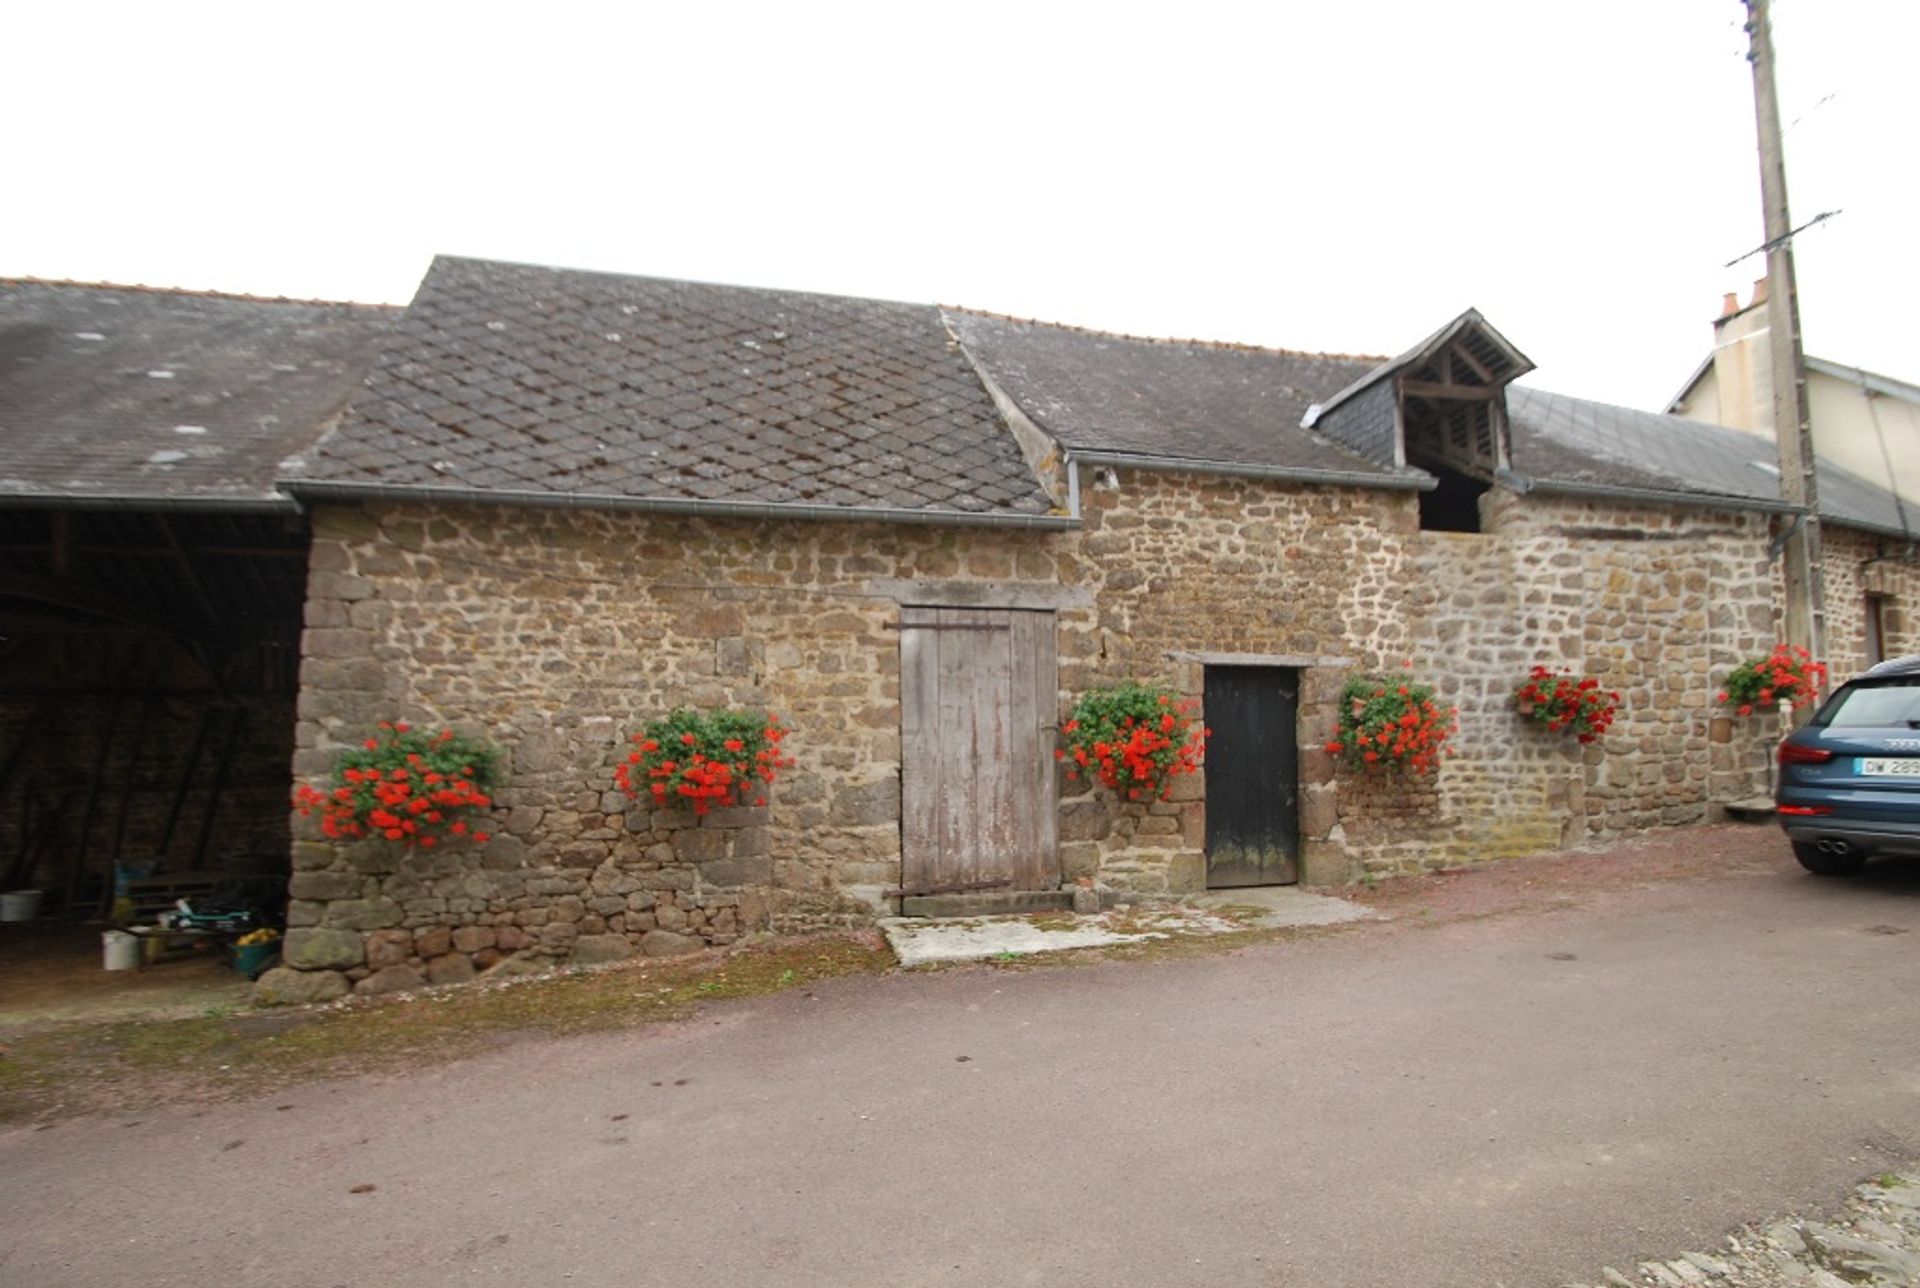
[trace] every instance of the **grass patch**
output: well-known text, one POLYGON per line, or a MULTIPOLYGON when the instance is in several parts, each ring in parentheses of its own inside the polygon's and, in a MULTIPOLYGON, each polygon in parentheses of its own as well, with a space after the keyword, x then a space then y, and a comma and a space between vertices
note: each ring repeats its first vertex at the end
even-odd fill
POLYGON ((322 1078, 394 1069, 460 1058, 527 1035, 560 1036, 623 1029, 684 1017, 700 1002, 766 995, 840 976, 884 973, 895 966, 892 954, 876 936, 854 935, 749 947, 722 956, 680 960, 638 960, 607 968, 473 985, 409 998, 379 998, 299 1010, 207 1014, 186 1019, 72 1025, 24 1036, 0 1051, 0 1121, 45 1118, 173 1101, 238 1096, 322 1078))

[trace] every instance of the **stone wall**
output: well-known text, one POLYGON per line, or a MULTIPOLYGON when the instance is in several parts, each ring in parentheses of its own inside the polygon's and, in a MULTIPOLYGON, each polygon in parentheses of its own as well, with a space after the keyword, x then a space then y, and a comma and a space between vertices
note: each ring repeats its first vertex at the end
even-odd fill
POLYGON ((1920 652, 1920 554, 1911 543, 1828 524, 1822 527, 1824 588, 1827 628, 1827 654, 1833 682, 1838 683, 1865 669, 1866 665, 1866 603, 1869 593, 1884 598, 1882 654, 1888 658, 1920 652))
MULTIPOLYGON (((591 964, 644 955, 676 955, 724 945, 775 925, 769 896, 773 871, 767 810, 743 807, 696 817, 690 812, 640 812, 603 855, 585 842, 562 850, 544 866, 529 863, 527 847, 509 834, 480 848, 410 852, 377 841, 339 847, 311 842, 297 843, 283 962, 306 978, 273 977, 264 982, 267 994, 286 989, 289 1001, 385 992, 467 981, 496 966, 508 972, 562 963, 591 964)), ((865 924, 865 910, 811 918, 812 928, 865 924)))
MULTIPOLYGON (((484 848, 399 856, 380 848, 298 844, 292 924, 288 953, 366 990, 521 963, 682 949, 762 929, 801 930, 870 920, 900 876, 900 605, 918 603, 1051 607, 1057 615, 1062 712, 1087 688, 1135 676, 1201 695, 1206 664, 1279 659, 1302 670, 1301 767, 1304 875, 1315 884, 1493 857, 1707 817, 1714 801, 1751 793, 1768 740, 1740 728, 1712 741, 1710 698, 1727 666, 1772 642, 1775 611, 1763 516, 1489 495, 1484 535, 1419 532, 1415 495, 1121 470, 1116 485, 1083 488, 1084 526, 1065 532, 838 523, 781 523, 480 507, 326 507, 316 512, 295 771, 312 781, 381 718, 452 726, 506 750, 497 837, 484 848), (757 707, 780 715, 799 763, 745 827, 632 806, 611 785, 627 735, 678 705, 757 707), (1351 670, 1390 671, 1406 663, 1461 707, 1460 754, 1427 782, 1337 773, 1323 750, 1339 686, 1351 670), (1518 720, 1510 696, 1534 660, 1592 672, 1627 701, 1605 746, 1585 749, 1518 720)), ((1204 884, 1205 775, 1181 780, 1172 801, 1124 805, 1061 782, 1061 875, 1148 894, 1189 892, 1204 884)))
MULTIPOLYGON (((295 768, 304 780, 323 778, 335 752, 385 718, 456 727, 505 750, 497 835, 487 846, 443 848, 425 856, 307 842, 297 847, 291 923, 300 930, 415 933, 407 960, 389 963, 430 976, 433 960, 460 950, 481 969, 483 948, 423 953, 420 930, 496 928, 507 927, 516 957, 546 960, 568 957, 580 940, 618 934, 638 951, 674 951, 756 930, 804 931, 871 921, 881 888, 899 883, 899 597, 880 582, 972 586, 1060 601, 1060 645, 1069 653, 1094 637, 1092 612, 1072 592, 1080 571, 1062 536, 883 525, 729 522, 584 512, 396 507, 323 509, 316 516, 295 768), (778 714, 799 764, 778 781, 763 819, 720 844, 715 822, 631 804, 613 788, 612 771, 634 731, 677 706, 745 706, 778 714)), ((368 991, 409 979, 400 973, 372 983, 370 960, 345 966, 368 991)), ((314 936, 289 934, 292 960, 314 936)))

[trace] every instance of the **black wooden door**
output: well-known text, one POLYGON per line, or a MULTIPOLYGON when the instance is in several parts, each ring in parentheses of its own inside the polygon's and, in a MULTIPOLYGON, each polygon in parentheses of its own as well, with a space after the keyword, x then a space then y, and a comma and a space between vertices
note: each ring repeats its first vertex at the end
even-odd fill
POLYGON ((1206 828, 1207 884, 1209 888, 1286 884, 1298 881, 1298 753, 1296 728, 1299 672, 1286 668, 1209 666, 1204 673, 1204 716, 1212 732, 1206 752, 1206 828))

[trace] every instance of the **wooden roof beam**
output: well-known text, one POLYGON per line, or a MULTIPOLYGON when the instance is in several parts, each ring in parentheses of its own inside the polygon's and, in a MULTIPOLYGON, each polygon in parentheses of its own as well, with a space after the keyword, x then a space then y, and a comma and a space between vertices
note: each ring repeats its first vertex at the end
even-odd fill
POLYGON ((1492 371, 1477 359, 1465 345, 1457 339, 1449 348, 1453 356, 1457 357, 1476 373, 1483 380, 1491 384, 1497 380, 1492 371))
POLYGON ((196 624, 161 613, 150 612, 132 603, 124 596, 65 579, 35 576, 30 574, 0 572, 0 598, 11 597, 73 610, 197 643, 202 641, 200 629, 196 624))
POLYGON ((1475 385, 1467 385, 1450 382, 1438 382, 1407 380, 1402 382, 1401 388, 1407 395, 1440 400, 1469 401, 1491 401, 1500 396, 1499 389, 1475 385))
POLYGON ((210 621, 218 620, 220 615, 207 590, 196 561, 181 542, 173 524, 165 514, 156 517, 168 547, 178 563, 190 594, 204 617, 210 621))

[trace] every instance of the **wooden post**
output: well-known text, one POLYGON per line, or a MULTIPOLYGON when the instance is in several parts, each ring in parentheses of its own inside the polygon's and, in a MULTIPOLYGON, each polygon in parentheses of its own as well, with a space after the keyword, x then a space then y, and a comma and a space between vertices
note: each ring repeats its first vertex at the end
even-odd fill
POLYGON ((92 774, 87 786, 80 824, 80 834, 74 857, 70 865, 64 910, 70 914, 78 902, 81 879, 86 863, 94 815, 111 743, 116 731, 123 694, 116 687, 110 706, 106 727, 102 732, 92 774))
POLYGON ((196 845, 193 866, 197 869, 203 866, 216 815, 229 773, 233 756, 245 721, 245 711, 236 706, 231 710, 229 723, 196 845))
MULTIPOLYGON (((155 700, 150 694, 143 698, 126 764, 126 773, 114 830, 111 861, 118 863, 123 854, 128 817, 138 775, 140 759, 144 752, 153 715, 155 700)), ((102 897, 102 913, 110 910, 113 896, 110 882, 102 897)))
POLYGON ((171 843, 188 792, 202 755, 213 717, 214 708, 210 706, 202 709, 187 761, 172 799, 168 814, 156 852, 164 860, 170 851, 171 843))
POLYGON ((1808 649, 1817 659, 1825 656, 1824 590, 1815 457, 1808 405, 1780 121, 1774 82, 1774 60, 1769 17, 1770 0, 1743 0, 1748 12, 1749 56, 1753 75, 1767 255, 1767 313, 1772 383, 1772 422, 1776 436, 1782 498, 1808 510, 1786 536, 1786 642, 1808 649))

